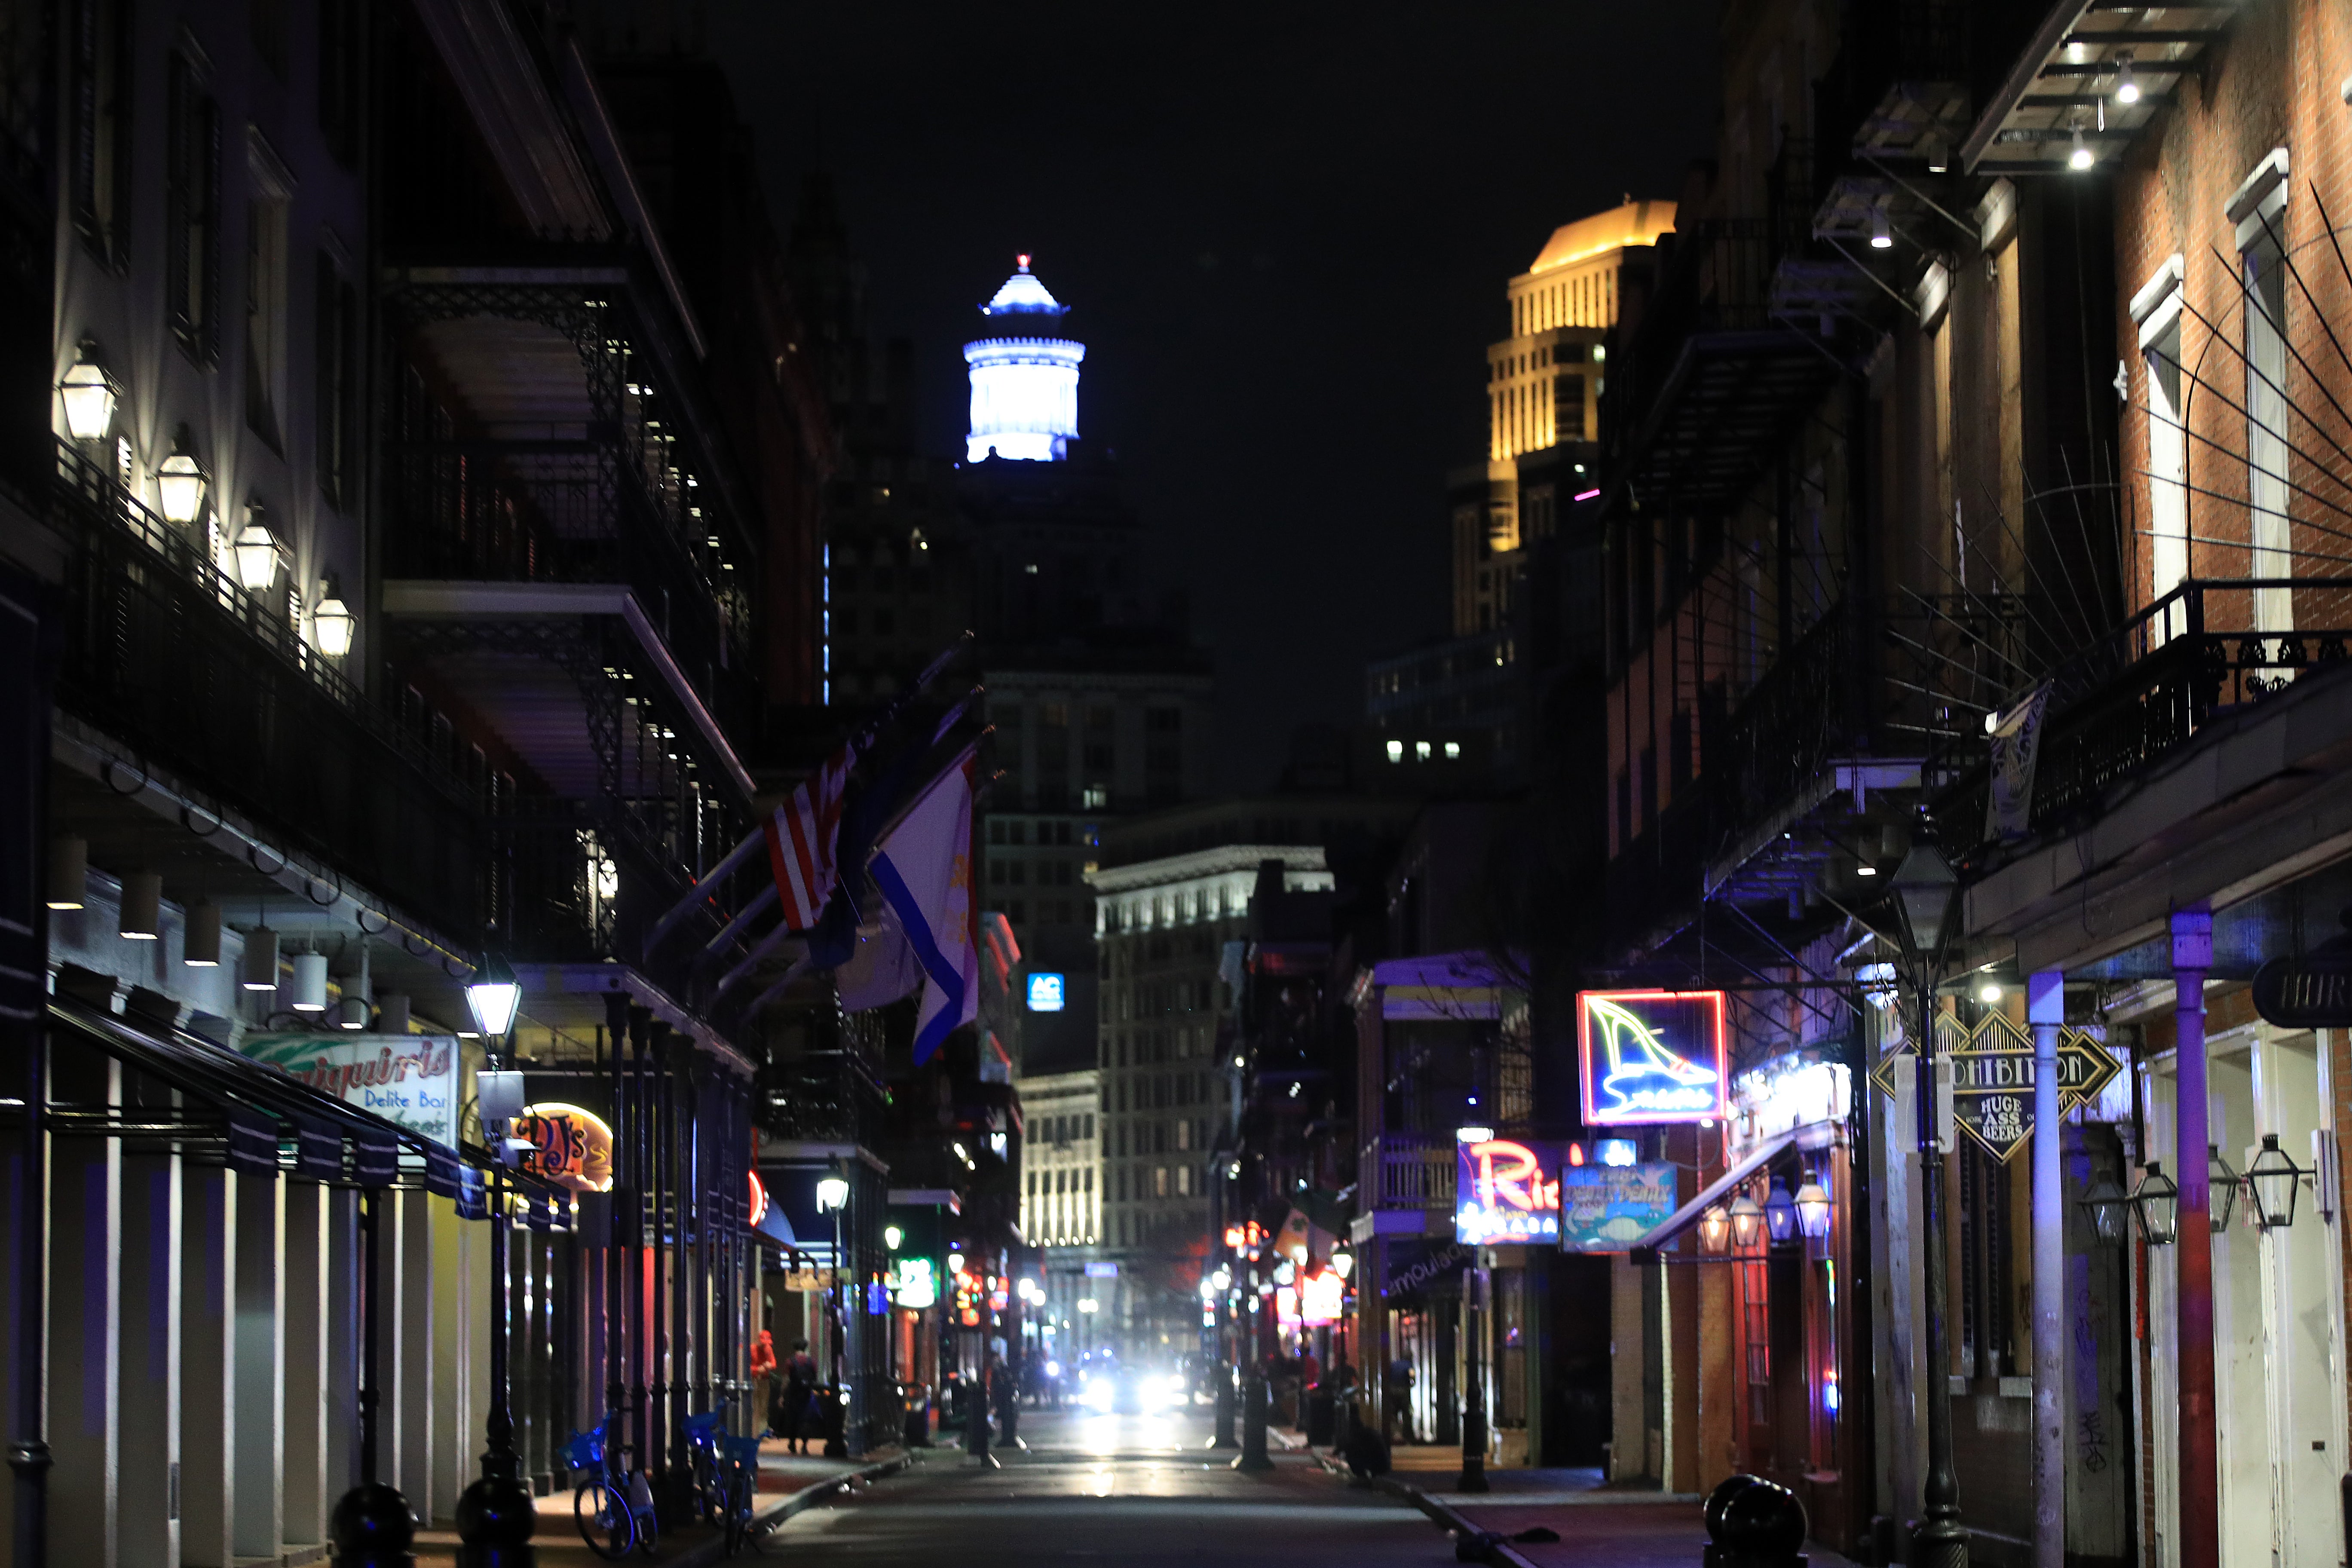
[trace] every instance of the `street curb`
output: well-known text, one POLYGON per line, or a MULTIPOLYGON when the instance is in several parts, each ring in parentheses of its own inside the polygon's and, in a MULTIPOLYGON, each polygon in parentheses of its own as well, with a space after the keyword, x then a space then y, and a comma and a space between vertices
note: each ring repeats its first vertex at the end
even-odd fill
MULTIPOLYGON (((1405 1500, 1459 1539, 1493 1533, 1481 1530, 1453 1508, 1412 1486, 1384 1475, 1365 1479, 1356 1478, 1344 1463, 1312 1448, 1307 1450, 1328 1472, 1349 1479, 1351 1484, 1362 1479, 1363 1484, 1405 1500)), ((1490 1548, 1490 1561, 1499 1563, 1506 1568, 1538 1568, 1505 1541, 1496 1540, 1490 1548)))
MULTIPOLYGON (((916 1462, 918 1450, 904 1450, 889 1458, 855 1469, 836 1474, 792 1492, 753 1515, 752 1529, 763 1534, 836 1492, 846 1483, 876 1480, 911 1467, 916 1462)), ((673 1568, 699 1568, 700 1564, 723 1559, 725 1540, 721 1537, 705 1542, 671 1562, 673 1568)))

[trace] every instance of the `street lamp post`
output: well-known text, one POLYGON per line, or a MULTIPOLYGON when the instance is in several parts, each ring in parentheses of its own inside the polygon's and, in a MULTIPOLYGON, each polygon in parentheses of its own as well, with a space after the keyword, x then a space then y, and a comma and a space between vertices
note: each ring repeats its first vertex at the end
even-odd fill
MULTIPOLYGON (((498 1152, 489 1174, 490 1272, 493 1294, 489 1357, 490 1401, 480 1477, 463 1492, 455 1510, 462 1544, 457 1554, 458 1568, 535 1568, 535 1550, 528 1543, 537 1523, 534 1497, 520 1479, 520 1461, 513 1442, 513 1423, 509 1405, 507 1214, 502 1132, 485 1127, 498 1152)), ((486 1058, 494 1071, 505 1068, 505 1037, 514 1022, 520 988, 506 962, 494 954, 487 959, 467 987, 467 1001, 485 1042, 486 1058)))
POLYGON ((1243 1416, 1242 1450, 1230 1468, 1242 1472, 1269 1471, 1275 1468, 1267 1450, 1268 1393, 1265 1376, 1265 1351, 1262 1327, 1265 1298, 1261 1293, 1258 1259, 1253 1258, 1246 1279, 1249 1312, 1244 1315, 1246 1324, 1242 1335, 1246 1339, 1246 1356, 1243 1365, 1243 1416))
POLYGON ((1958 888, 1957 875, 1926 836, 1926 825, 1892 880, 1917 1010, 1916 1114, 1922 1194, 1928 1452, 1922 1515, 1913 1532, 1910 1568, 1969 1568, 1969 1534, 1962 1525, 1953 1452, 1942 1191, 1943 1169, 1936 1097, 1935 985, 1958 888))
POLYGON ((1484 1470, 1488 1436, 1485 1384, 1484 1356, 1486 1319, 1485 1305, 1486 1268, 1475 1258, 1465 1269, 1461 1319, 1465 1384, 1463 1416, 1462 1463, 1457 1489, 1465 1494, 1484 1493, 1491 1489, 1484 1470))

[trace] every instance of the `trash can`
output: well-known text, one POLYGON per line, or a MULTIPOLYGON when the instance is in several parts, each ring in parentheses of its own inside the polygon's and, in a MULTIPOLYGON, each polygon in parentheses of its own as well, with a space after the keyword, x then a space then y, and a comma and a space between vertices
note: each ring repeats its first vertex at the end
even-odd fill
POLYGON ((1308 1447, 1330 1447, 1335 1440, 1336 1409, 1337 1401, 1333 1391, 1318 1383, 1305 1394, 1306 1411, 1303 1428, 1308 1447))
POLYGON ((902 1389, 905 1404, 904 1446, 909 1448, 927 1447, 931 1445, 929 1392, 926 1384, 908 1384, 902 1389))

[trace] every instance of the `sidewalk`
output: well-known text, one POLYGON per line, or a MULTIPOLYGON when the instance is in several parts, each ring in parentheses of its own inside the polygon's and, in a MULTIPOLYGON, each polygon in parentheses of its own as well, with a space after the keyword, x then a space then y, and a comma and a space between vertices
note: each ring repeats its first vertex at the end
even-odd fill
MULTIPOLYGON (((916 1456, 897 1447, 879 1450, 855 1460, 785 1455, 781 1441, 761 1447, 757 1522, 769 1528, 837 1494, 845 1485, 878 1479, 911 1465, 916 1456)), ((530 1542, 541 1568, 594 1568, 601 1562, 580 1536, 572 1515, 573 1488, 565 1486, 537 1500, 539 1525, 530 1542)), ((695 1568, 722 1560, 724 1542, 720 1532, 703 1523, 662 1534, 659 1556, 667 1568, 695 1568)), ((414 1546, 418 1568, 455 1568, 459 1540, 454 1527, 419 1530, 414 1546)))

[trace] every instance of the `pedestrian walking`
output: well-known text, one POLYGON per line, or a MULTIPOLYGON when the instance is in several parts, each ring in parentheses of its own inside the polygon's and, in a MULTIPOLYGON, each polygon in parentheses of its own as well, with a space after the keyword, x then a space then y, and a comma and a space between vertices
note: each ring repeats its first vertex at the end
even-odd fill
POLYGON ((782 1421, 778 1432, 787 1442, 789 1453, 805 1454, 805 1443, 813 1435, 812 1408, 814 1403, 817 1376, 816 1365, 804 1339, 794 1342, 793 1352, 783 1366, 782 1421))
POLYGON ((771 1331, 760 1331, 751 1354, 750 1370, 756 1387, 761 1391, 764 1416, 770 1435, 781 1436, 781 1402, 777 1379, 778 1363, 771 1331))

